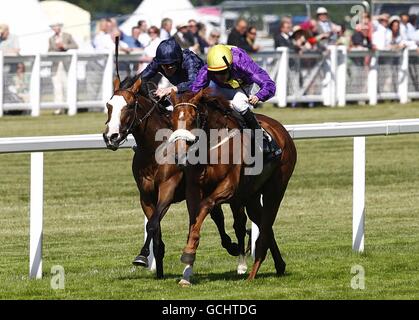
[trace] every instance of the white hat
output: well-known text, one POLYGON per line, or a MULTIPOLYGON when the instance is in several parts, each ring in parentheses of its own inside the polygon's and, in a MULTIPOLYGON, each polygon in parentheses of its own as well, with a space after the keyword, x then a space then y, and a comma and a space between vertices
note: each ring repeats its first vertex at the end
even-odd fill
POLYGON ((384 20, 388 21, 389 19, 389 14, 385 13, 382 14, 378 16, 378 20, 384 20))
POLYGON ((182 22, 184 23, 180 23, 175 27, 178 29, 185 28, 183 27, 188 27, 188 23, 182 22))
POLYGON ((389 24, 391 25, 394 21, 399 21, 400 23, 400 17, 395 15, 393 16, 391 16, 389 20, 389 24))
POLYGON ((51 28, 55 26, 63 27, 63 23, 59 21, 55 21, 49 25, 51 28))
POLYGON ((323 7, 319 7, 317 10, 317 15, 322 14, 328 14, 328 13, 327 9, 323 7))

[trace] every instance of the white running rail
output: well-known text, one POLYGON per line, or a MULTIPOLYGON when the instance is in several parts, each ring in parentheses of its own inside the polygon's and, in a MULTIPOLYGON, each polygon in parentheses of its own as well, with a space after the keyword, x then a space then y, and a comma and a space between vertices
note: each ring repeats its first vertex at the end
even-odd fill
MULTIPOLYGON (((365 136, 393 135, 415 133, 419 133, 419 119, 402 119, 394 120, 359 122, 352 122, 292 125, 285 126, 294 139, 308 139, 354 137, 353 204, 353 250, 357 252, 364 252, 365 189, 365 136)), ((29 273, 31 278, 42 278, 42 237, 43 215, 43 152, 104 149, 104 143, 100 134, 87 135, 2 138, 0 138, 0 153, 31 153, 31 179, 30 202, 30 269, 29 273)), ((252 254, 254 254, 254 246, 258 232, 255 225, 252 225, 252 254)), ((135 143, 131 136, 121 148, 129 148, 135 143)))

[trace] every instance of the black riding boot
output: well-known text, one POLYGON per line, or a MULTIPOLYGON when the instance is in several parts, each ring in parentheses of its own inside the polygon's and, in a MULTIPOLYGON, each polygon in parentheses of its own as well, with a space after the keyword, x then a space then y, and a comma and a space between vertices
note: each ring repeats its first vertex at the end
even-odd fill
POLYGON ((275 141, 270 137, 268 135, 262 128, 259 123, 259 122, 256 118, 255 114, 249 109, 247 109, 242 115, 246 124, 251 130, 255 130, 257 129, 262 130, 263 134, 263 146, 259 146, 263 151, 263 153, 268 154, 273 153, 275 154, 279 153, 280 148, 276 145, 275 141))

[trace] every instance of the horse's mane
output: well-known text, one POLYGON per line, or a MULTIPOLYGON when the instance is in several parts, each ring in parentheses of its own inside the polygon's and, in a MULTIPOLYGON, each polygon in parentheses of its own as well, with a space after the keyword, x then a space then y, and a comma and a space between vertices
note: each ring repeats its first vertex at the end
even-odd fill
MULTIPOLYGON (((202 97, 199 99, 200 104, 206 104, 211 106, 221 111, 225 111, 225 113, 230 113, 232 109, 228 100, 223 97, 219 95, 213 95, 212 93, 212 89, 210 88, 206 88, 202 90, 202 97)), ((196 95, 201 94, 201 92, 199 93, 195 93, 188 91, 180 96, 179 99, 178 103, 182 103, 191 101, 196 95)))
MULTIPOLYGON (((212 112, 215 112, 223 116, 227 115, 232 121, 236 122, 239 126, 243 126, 242 120, 238 113, 231 107, 230 103, 227 99, 222 96, 218 95, 212 95, 212 88, 206 88, 202 90, 202 96, 199 101, 198 105, 205 105, 209 107, 208 110, 212 112)), ((178 103, 188 102, 192 100, 197 95, 201 93, 186 92, 179 97, 178 103)))
MULTIPOLYGON (((147 95, 146 89, 145 89, 143 84, 142 84, 140 89, 136 95, 137 99, 139 99, 139 102, 143 104, 151 104, 151 102, 147 95)), ((133 76, 135 77, 128 76, 122 81, 120 85, 120 89, 127 89, 131 88, 134 83, 138 80, 139 76, 139 75, 133 76)))
POLYGON ((120 84, 120 89, 127 89, 131 87, 135 82, 138 78, 138 76, 133 77, 127 76, 120 84))

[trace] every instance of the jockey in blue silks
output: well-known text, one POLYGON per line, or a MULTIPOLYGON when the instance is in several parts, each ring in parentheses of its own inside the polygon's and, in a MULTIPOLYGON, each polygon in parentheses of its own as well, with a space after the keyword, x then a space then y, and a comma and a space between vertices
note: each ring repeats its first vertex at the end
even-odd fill
POLYGON ((204 61, 191 51, 187 49, 183 50, 182 49, 172 36, 168 39, 161 42, 157 48, 155 57, 152 61, 139 76, 145 81, 149 80, 159 73, 165 76, 173 86, 166 88, 160 88, 156 90, 156 96, 160 98, 168 96, 173 89, 177 93, 182 93, 191 90, 191 86, 195 79, 199 71, 204 65, 204 61))

